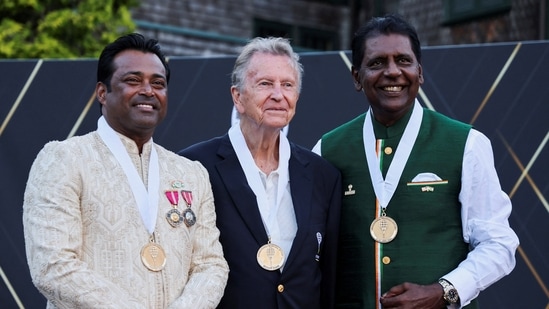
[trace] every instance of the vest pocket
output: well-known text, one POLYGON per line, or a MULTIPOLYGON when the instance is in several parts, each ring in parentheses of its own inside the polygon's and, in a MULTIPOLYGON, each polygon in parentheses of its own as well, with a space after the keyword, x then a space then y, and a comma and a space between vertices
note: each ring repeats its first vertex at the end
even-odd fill
POLYGON ((407 183, 407 187, 411 189, 413 193, 414 191, 421 192, 435 192, 435 190, 439 189, 444 189, 445 186, 448 185, 448 180, 439 180, 435 181, 429 181, 413 182, 409 182, 407 183))

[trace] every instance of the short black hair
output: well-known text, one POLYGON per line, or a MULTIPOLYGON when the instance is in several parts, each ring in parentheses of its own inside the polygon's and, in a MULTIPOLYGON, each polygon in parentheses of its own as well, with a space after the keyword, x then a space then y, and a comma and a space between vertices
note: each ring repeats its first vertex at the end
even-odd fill
POLYGON ((115 56, 124 50, 136 50, 156 54, 161 61, 165 69, 167 82, 169 82, 170 74, 169 66, 157 40, 153 39, 146 39, 142 34, 136 33, 132 33, 120 37, 113 42, 107 45, 103 50, 99 58, 97 70, 97 82, 101 82, 106 85, 108 91, 110 91, 110 81, 115 69, 113 65, 115 56))
POLYGON ((352 63, 354 67, 358 68, 361 66, 365 51, 365 43, 367 39, 381 34, 385 35, 394 34, 401 34, 409 37, 412 50, 418 62, 421 64, 421 48, 419 39, 415 28, 400 16, 396 14, 388 14, 382 17, 375 17, 363 24, 354 34, 351 45, 352 55, 352 63))

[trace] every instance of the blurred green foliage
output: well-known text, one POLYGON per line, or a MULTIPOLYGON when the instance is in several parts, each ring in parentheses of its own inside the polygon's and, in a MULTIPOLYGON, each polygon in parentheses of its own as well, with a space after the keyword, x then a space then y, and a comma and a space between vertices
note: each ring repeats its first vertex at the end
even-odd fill
POLYGON ((26 58, 97 58, 104 46, 123 34, 134 32, 136 27, 131 18, 130 8, 138 6, 139 0, 1 0, 0 6, 0 57, 13 59, 26 58))

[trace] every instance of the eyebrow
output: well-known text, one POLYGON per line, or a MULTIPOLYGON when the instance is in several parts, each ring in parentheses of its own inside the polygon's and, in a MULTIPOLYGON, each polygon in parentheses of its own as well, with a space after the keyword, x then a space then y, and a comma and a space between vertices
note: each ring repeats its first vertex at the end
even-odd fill
MULTIPOLYGON (((126 72, 121 75, 122 77, 130 75, 135 75, 142 76, 145 74, 141 71, 129 71, 127 72, 126 72)), ((156 78, 160 78, 167 79, 165 75, 157 73, 152 74, 152 76, 156 78)))

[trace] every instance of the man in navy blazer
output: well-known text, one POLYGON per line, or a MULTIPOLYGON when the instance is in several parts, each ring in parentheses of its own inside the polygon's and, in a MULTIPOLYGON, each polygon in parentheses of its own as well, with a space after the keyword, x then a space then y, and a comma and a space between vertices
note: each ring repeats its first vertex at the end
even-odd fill
POLYGON ((222 245, 230 270, 227 286, 218 308, 260 308, 264 309, 301 308, 333 308, 334 296, 336 255, 342 190, 339 171, 321 157, 302 147, 290 142, 281 131, 292 119, 301 88, 302 65, 287 40, 280 38, 256 38, 246 45, 236 61, 232 76, 231 94, 240 118, 239 122, 231 127, 227 134, 194 145, 179 152, 183 156, 201 162, 208 171, 214 194, 217 220, 222 245))

